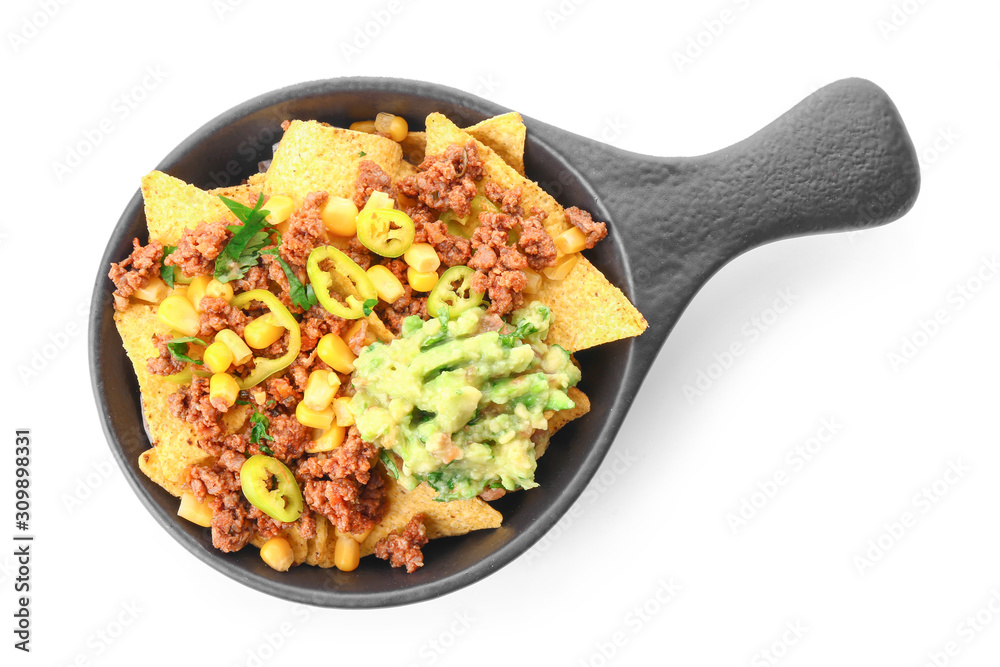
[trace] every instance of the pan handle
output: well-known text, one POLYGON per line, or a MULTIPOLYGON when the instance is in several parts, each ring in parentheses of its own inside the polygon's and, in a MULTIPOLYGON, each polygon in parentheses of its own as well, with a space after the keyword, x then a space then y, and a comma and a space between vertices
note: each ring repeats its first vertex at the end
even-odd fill
POLYGON ((567 162, 584 174, 613 223, 612 229, 625 252, 636 304, 660 335, 651 336, 662 341, 694 294, 725 263, 749 249, 775 240, 799 235, 874 227, 902 216, 914 203, 920 186, 919 169, 914 148, 895 105, 880 87, 864 79, 846 79, 821 88, 775 121, 747 139, 721 151, 694 158, 661 158, 630 153, 579 137, 550 137, 567 162))

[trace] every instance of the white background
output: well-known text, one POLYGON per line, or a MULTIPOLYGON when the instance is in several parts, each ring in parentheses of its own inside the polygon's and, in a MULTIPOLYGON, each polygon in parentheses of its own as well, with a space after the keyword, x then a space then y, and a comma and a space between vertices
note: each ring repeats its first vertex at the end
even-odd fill
POLYGON ((998 48, 996 3, 901 0, 845 0, 836 3, 736 0, 694 3, 506 2, 496 8, 465 2, 266 3, 262 0, 153 3, 9 0, 2 11, 3 117, 7 132, 0 248, 5 281, 3 453, 0 460, 2 534, 11 534, 13 430, 28 425, 34 435, 33 653, 12 650, 13 560, 7 547, 0 549, 3 664, 301 664, 318 659, 331 664, 651 664, 707 665, 994 664, 1000 652, 1000 606, 1000 451, 997 446, 998 306, 996 192, 998 48), (249 97, 293 82, 348 75, 387 75, 433 81, 473 92, 537 119, 625 148, 657 155, 695 155, 727 146, 757 130, 823 84, 851 75, 873 79, 895 99, 921 156, 924 186, 913 212, 883 229, 774 243, 731 262, 697 296, 658 357, 592 491, 534 551, 474 586, 421 605, 365 612, 302 608, 244 588, 197 561, 155 525, 111 461, 91 395, 84 334, 91 286, 108 236, 142 176, 200 124, 249 97), (111 125, 75 168, 59 174, 69 151, 92 138, 105 118, 111 125), (713 378, 701 395, 684 395, 702 371, 713 378), (745 525, 733 525, 744 500, 757 504, 745 525), (793 452, 821 435, 808 462, 793 452), (742 355, 724 358, 732 343, 743 343, 742 355), (375 37, 354 44, 367 24, 375 37), (772 310, 783 292, 792 305, 772 310))

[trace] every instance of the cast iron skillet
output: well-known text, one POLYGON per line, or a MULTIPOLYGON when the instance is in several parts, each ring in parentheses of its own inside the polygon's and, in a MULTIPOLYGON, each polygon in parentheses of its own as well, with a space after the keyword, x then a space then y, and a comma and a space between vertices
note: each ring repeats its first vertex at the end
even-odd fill
MULTIPOLYGON (((280 598, 329 607, 380 607, 410 603, 446 594, 490 574, 522 554, 551 528, 583 491, 609 449, 658 350, 692 297, 721 266, 748 249, 781 238, 879 225, 899 217, 913 205, 920 183, 914 148, 893 103, 880 88, 865 80, 850 78, 821 89, 755 135, 727 149, 696 158, 660 158, 626 152, 527 118, 526 172, 566 206, 577 205, 609 223, 610 237, 587 254, 630 298, 650 323, 644 335, 578 354, 585 375, 581 386, 592 398, 593 412, 563 429, 538 469, 539 490, 510 494, 496 504, 505 516, 504 527, 432 542, 425 550, 427 565, 412 576, 369 558, 352 574, 306 566, 277 574, 262 563, 255 548, 228 555, 211 548, 210 532, 176 517, 177 500, 141 474, 136 459, 150 445, 143 428, 137 383, 113 323, 109 264, 129 255, 132 237, 147 238, 141 196, 137 191, 116 226, 98 270, 90 326, 90 362, 94 393, 111 450, 140 499, 164 528, 197 557, 233 579, 280 598)), ((508 110, 464 92, 424 82, 377 78, 343 78, 305 83, 270 92, 223 113, 186 139, 156 168, 205 188, 235 183, 257 171, 257 161, 270 158, 270 145, 280 137, 279 123, 286 119, 317 119, 341 126, 386 111, 405 116, 415 130, 432 110, 442 112, 462 127, 508 110)))

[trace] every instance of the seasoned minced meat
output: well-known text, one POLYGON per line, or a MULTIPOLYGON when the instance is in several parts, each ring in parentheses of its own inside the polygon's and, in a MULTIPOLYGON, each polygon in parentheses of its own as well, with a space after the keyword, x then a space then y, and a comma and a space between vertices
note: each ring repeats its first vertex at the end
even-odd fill
POLYGON ((491 301, 489 312, 504 315, 519 307, 523 301, 521 292, 527 283, 522 269, 527 267, 526 257, 515 247, 506 245, 509 232, 519 224, 519 218, 496 212, 485 212, 480 215, 480 225, 473 234, 472 244, 476 251, 467 266, 476 270, 471 281, 471 289, 488 294, 491 301))
POLYGON ((207 341, 219 331, 229 328, 242 337, 246 325, 249 320, 248 316, 240 309, 232 307, 225 299, 213 297, 203 297, 200 303, 201 311, 199 322, 199 332, 197 337, 207 341))
POLYGON ((153 375, 167 376, 175 374, 180 372, 184 369, 186 362, 176 359, 169 351, 166 345, 173 337, 168 335, 154 334, 152 339, 158 350, 160 356, 147 359, 147 371, 153 375))
POLYGON ((121 262, 112 264, 108 275, 114 284, 116 289, 113 293, 114 306, 116 310, 123 311, 128 308, 129 298, 135 290, 143 288, 148 284, 150 277, 158 273, 163 253, 163 246, 158 242, 154 241, 145 246, 141 245, 137 238, 133 238, 133 250, 129 257, 121 262))
POLYGON ((541 224, 546 214, 533 209, 531 216, 520 218, 521 233, 517 243, 518 247, 523 253, 529 266, 537 271, 549 266, 553 266, 556 262, 557 251, 553 240, 541 224))
POLYGON ((416 514, 407 524, 401 534, 390 534, 380 540, 376 543, 374 553, 380 559, 389 560, 392 567, 405 567, 408 574, 412 573, 424 565, 421 547, 427 544, 428 540, 423 514, 416 514))
POLYGON ((215 261, 227 243, 231 235, 227 228, 228 223, 224 221, 202 223, 194 228, 185 229, 175 251, 166 258, 163 263, 168 266, 178 266, 184 275, 191 277, 214 273, 215 261))
POLYGON ((460 217, 466 217, 470 211, 470 202, 477 195, 476 181, 481 180, 483 176, 482 162, 474 140, 470 140, 464 147, 453 143, 442 154, 427 156, 419 166, 417 174, 400 179, 398 188, 402 194, 415 199, 432 209, 441 212, 451 209, 460 217))
POLYGON ((370 160, 362 160, 358 163, 359 171, 355 184, 355 191, 353 195, 353 201, 359 210, 364 207, 372 193, 377 190, 392 196, 392 190, 391 179, 378 164, 370 160))
POLYGON ((607 236, 607 228, 605 223, 601 222, 595 222, 589 213, 575 206, 565 209, 565 213, 568 221, 582 231, 586 237, 586 248, 591 249, 598 242, 607 236))
POLYGON ((326 227, 322 221, 321 210, 329 198, 326 191, 318 191, 307 194, 302 207, 293 212, 289 221, 287 230, 282 237, 282 241, 279 250, 281 257, 295 270, 304 269, 310 252, 318 246, 325 245, 328 240, 326 227))
POLYGON ((213 405, 209 396, 209 379, 194 376, 190 385, 183 386, 180 390, 167 397, 168 407, 173 416, 192 424, 200 435, 216 436, 221 432, 220 421, 224 413, 213 405))

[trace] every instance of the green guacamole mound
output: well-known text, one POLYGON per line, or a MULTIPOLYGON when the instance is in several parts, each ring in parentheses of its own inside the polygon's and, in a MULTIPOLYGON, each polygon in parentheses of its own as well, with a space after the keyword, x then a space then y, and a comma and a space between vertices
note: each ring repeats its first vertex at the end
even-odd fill
POLYGON ((362 438, 396 453, 403 461, 398 470, 391 457, 383 456, 389 470, 407 489, 425 481, 438 492, 438 500, 472 498, 487 488, 533 488, 536 459, 533 435, 546 433, 548 425, 543 412, 575 407, 565 391, 580 380, 580 372, 562 347, 543 343, 553 319, 549 308, 535 301, 513 313, 503 332, 485 331, 484 308, 471 308, 449 322, 447 311, 427 323, 412 315, 404 320, 400 337, 387 344, 373 343, 356 359, 352 382, 356 393, 349 404, 362 438))

